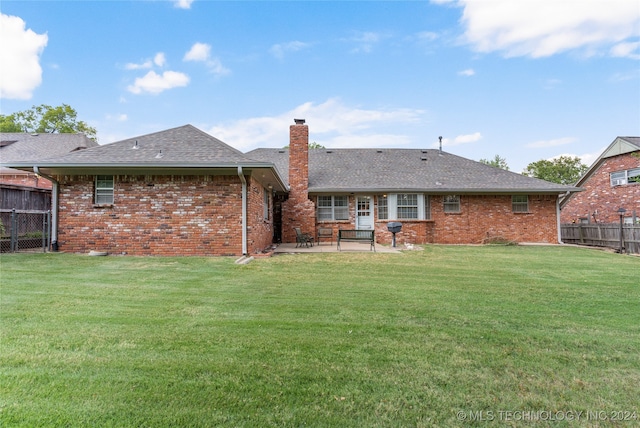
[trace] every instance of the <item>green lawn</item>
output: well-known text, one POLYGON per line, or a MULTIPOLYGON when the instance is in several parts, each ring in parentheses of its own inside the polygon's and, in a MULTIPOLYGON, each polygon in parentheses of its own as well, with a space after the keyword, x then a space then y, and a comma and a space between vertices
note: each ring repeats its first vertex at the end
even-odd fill
POLYGON ((285 255, 236 266, 230 258, 178 258, 94 257, 64 254, 1 255, 0 260, 0 426, 150 426, 325 426, 329 427, 510 425, 517 426, 640 426, 640 258, 571 247, 429 246, 423 250, 396 254, 352 253, 285 255))

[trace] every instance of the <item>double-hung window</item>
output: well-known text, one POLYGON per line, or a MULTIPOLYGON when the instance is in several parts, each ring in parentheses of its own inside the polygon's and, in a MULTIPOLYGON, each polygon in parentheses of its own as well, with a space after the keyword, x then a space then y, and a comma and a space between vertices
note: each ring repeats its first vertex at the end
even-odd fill
POLYGON ((529 212, 528 195, 512 195, 512 211, 515 213, 525 213, 529 212))
POLYGON ((407 220, 418 219, 418 194, 397 194, 397 214, 396 218, 399 220, 407 220))
POLYGON ((95 189, 94 202, 99 205, 106 204, 106 205, 114 203, 114 177, 111 175, 97 175, 95 181, 95 189))
POLYGON ((446 195, 443 199, 443 209, 445 213, 457 213, 461 212, 460 199, 460 195, 446 195))
POLYGON ((318 196, 317 203, 317 215, 318 221, 328 221, 349 220, 348 196, 344 195, 337 195, 335 196, 318 196))
POLYGON ((378 220, 421 220, 430 219, 430 200, 428 195, 418 194, 390 194, 386 195, 380 195, 377 197, 378 207, 378 220))

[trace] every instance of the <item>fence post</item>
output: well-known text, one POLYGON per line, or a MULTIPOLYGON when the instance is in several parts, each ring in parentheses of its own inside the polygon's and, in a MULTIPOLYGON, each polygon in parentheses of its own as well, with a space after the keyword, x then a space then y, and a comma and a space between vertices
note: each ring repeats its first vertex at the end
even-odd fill
POLYGON ((17 249, 17 239, 18 235, 17 230, 17 214, 15 208, 13 208, 11 214, 11 222, 10 245, 10 252, 15 252, 17 249))

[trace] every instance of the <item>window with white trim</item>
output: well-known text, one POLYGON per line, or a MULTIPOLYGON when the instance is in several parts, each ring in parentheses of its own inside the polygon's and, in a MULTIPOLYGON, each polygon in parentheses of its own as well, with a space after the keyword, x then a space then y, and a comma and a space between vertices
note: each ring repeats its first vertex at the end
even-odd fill
POLYGON ((424 220, 430 218, 430 212, 428 204, 429 198, 427 195, 419 194, 388 194, 388 195, 378 195, 378 220, 424 220))
POLYGON ((517 213, 525 213, 529 212, 528 195, 512 195, 512 212, 517 213))
POLYGON ((640 183, 640 168, 636 168, 627 170, 614 172, 610 174, 611 187, 612 186, 640 183))
POLYGON ((110 175, 97 175, 95 179, 95 188, 94 203, 101 205, 106 204, 106 205, 114 203, 114 176, 110 175))
POLYGON ((418 219, 418 194, 397 194, 397 214, 396 218, 399 220, 407 220, 418 219))
POLYGON ((431 199, 430 195, 424 195, 424 219, 429 220, 431 219, 431 199))
POLYGON ((387 195, 382 195, 378 196, 378 219, 381 220, 387 220, 388 218, 388 199, 387 195))
POLYGON ((443 209, 445 213, 457 213, 461 212, 460 199, 460 195, 447 195, 443 197, 443 209))
POLYGON ((349 220, 348 196, 344 195, 337 195, 335 196, 318 196, 317 203, 317 217, 318 221, 326 221, 349 220))

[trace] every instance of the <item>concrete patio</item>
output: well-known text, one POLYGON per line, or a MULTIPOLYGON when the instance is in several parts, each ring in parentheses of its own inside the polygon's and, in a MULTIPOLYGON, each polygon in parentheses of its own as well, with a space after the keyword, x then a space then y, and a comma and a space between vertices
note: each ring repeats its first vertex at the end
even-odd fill
MULTIPOLYGON (((370 248, 370 243, 348 242, 341 242, 341 252, 337 248, 337 244, 334 240, 332 244, 328 242, 322 242, 320 245, 316 244, 308 247, 302 246, 296 248, 296 243, 287 243, 279 244, 273 253, 279 254, 288 253, 288 254, 297 253, 324 253, 347 252, 366 252, 375 253, 370 248)), ((380 253, 400 253, 400 249, 404 249, 404 246, 399 246, 395 248, 388 245, 375 244, 375 252, 380 253)))

